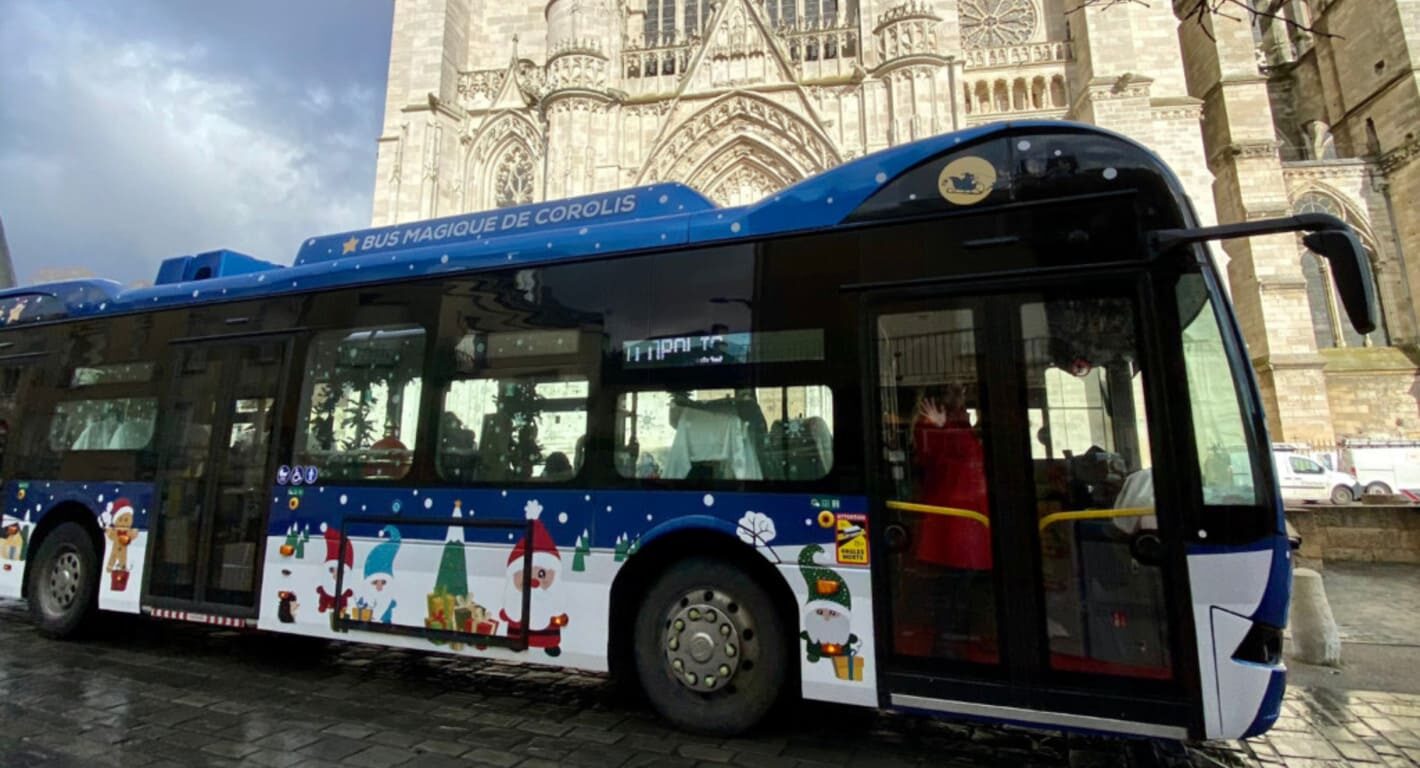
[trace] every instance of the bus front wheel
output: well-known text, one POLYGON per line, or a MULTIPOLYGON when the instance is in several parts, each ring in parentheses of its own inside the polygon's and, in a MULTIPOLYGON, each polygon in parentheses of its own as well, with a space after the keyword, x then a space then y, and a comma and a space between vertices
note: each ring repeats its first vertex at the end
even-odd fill
POLYGON ((99 559, 92 539, 80 525, 72 522, 60 525, 45 537, 30 567, 27 588, 30 611, 40 631, 48 637, 62 639, 74 637, 84 630, 94 615, 99 575, 99 559))
POLYGON ((767 591, 740 568, 721 560, 693 558, 677 562, 663 573, 648 592, 637 615, 634 639, 636 666, 641 685, 656 712, 680 728, 707 734, 730 735, 744 732, 759 723, 775 706, 786 681, 789 655, 784 623, 767 591))

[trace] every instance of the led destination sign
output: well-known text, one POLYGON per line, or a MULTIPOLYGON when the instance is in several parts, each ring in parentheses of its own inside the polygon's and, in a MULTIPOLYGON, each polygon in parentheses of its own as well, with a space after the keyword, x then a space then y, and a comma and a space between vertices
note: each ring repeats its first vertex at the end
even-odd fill
POLYGON ((675 336, 652 339, 628 341, 624 344, 624 363, 627 368, 677 367, 692 367, 823 360, 823 331, 819 329, 800 330, 675 336))

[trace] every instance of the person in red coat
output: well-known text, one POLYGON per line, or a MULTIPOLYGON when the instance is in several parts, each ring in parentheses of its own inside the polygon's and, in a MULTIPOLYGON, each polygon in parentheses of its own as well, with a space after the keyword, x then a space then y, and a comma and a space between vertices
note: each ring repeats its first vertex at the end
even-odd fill
POLYGON ((961 384, 948 385, 941 398, 923 396, 919 401, 912 428, 913 461, 917 479, 915 501, 940 509, 920 515, 911 551, 917 578, 922 580, 920 595, 926 600, 935 633, 932 655, 962 658, 988 662, 996 660, 993 566, 989 503, 983 446, 966 409, 966 390, 961 384))
MULTIPOLYGON (((924 397, 920 400, 913 426, 913 455, 919 478, 917 502, 952 510, 975 512, 989 518, 983 446, 971 424, 966 408, 964 388, 953 384, 942 399, 924 397)), ((993 568, 989 527, 968 516, 931 513, 922 520, 914 554, 921 561, 952 568, 981 571, 993 568)))

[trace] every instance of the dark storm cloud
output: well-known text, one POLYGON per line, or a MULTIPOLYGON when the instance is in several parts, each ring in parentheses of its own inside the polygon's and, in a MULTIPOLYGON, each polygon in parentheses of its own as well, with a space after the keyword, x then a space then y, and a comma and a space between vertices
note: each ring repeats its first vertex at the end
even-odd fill
POLYGON ((127 282, 151 279, 161 258, 227 246, 287 264, 304 236, 367 225, 382 104, 392 3, 388 0, 318 0, 223 3, 139 0, 116 4, 8 0, 0 5, 0 204, 20 279, 32 279, 42 268, 81 267, 127 282))

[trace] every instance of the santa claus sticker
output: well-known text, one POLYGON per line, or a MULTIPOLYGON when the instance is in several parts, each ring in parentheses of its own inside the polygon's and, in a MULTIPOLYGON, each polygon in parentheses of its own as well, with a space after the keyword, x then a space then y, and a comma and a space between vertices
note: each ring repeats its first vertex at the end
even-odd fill
POLYGON ((507 558, 504 597, 500 617, 507 625, 507 636, 513 639, 525 638, 529 648, 540 648, 553 657, 560 655, 562 628, 568 624, 563 591, 565 585, 559 577, 562 571, 560 554, 551 536, 540 519, 542 506, 537 500, 529 500, 524 507, 525 515, 530 522, 530 533, 519 540, 507 558), (531 596, 526 627, 519 621, 525 592, 531 596), (525 555, 531 547, 531 567, 524 571, 525 555))
POLYGON ((337 618, 344 613, 348 619, 348 605, 355 592, 347 587, 337 596, 331 593, 336 589, 338 568, 347 571, 353 568, 353 548, 349 539, 342 536, 341 532, 322 522, 320 528, 326 542, 326 552, 325 563, 329 578, 329 592, 324 584, 316 586, 316 593, 318 598, 317 611, 322 614, 330 612, 333 629, 337 618))

